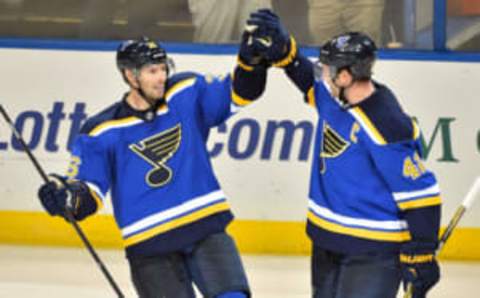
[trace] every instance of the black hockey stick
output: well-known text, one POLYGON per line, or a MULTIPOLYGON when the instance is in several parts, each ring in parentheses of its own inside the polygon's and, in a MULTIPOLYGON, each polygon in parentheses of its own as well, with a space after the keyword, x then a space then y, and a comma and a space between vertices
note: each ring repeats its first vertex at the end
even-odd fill
MULTIPOLYGON (((448 240, 461 219, 465 213, 472 205, 477 195, 480 191, 480 177, 477 177, 460 206, 457 208, 455 213, 452 218, 451 218, 447 227, 440 238, 438 247, 435 254, 438 255, 448 240)), ((409 283, 405 292, 404 298, 411 298, 413 294, 413 287, 411 283, 409 283)))
MULTIPOLYGON (((73 214, 69 208, 65 208, 65 214, 68 220, 72 225, 78 235, 93 258, 100 269, 119 298, 123 298, 125 297, 118 286, 108 270, 97 254, 93 247, 76 221, 73 214)), ((46 184, 49 182, 48 177, 43 169, 25 142, 20 134, 16 129, 9 116, 1 103, 0 105, 0 112, 9 126, 13 133, 17 139, 21 144, 24 150, 40 175, 46 184)))

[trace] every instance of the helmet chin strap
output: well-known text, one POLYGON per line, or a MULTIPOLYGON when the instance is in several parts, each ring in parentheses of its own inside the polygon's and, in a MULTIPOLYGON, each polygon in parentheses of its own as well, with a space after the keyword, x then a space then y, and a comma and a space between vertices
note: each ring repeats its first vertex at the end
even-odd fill
POLYGON ((335 67, 330 67, 330 76, 333 84, 339 91, 339 98, 342 103, 343 108, 347 109, 351 107, 351 105, 345 95, 346 89, 350 88, 353 85, 355 81, 352 76, 352 78, 351 83, 347 86, 339 86, 336 82, 337 79, 339 74, 338 69, 335 67))

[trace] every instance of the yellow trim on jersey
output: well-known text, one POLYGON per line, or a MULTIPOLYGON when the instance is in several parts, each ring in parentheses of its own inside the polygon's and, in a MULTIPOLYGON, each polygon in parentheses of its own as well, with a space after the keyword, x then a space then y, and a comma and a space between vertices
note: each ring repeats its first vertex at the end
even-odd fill
POLYGON ((254 70, 254 67, 249 65, 248 65, 241 60, 240 57, 237 57, 237 65, 242 69, 248 72, 250 72, 254 70))
POLYGON ((97 126, 88 133, 89 136, 95 136, 101 132, 103 130, 107 128, 114 128, 114 127, 137 122, 141 121, 139 118, 132 116, 124 118, 121 119, 111 120, 104 122, 97 126))
POLYGON ((319 217, 315 215, 312 211, 308 211, 307 217, 312 223, 321 228, 335 233, 343 234, 355 237, 379 241, 400 242, 409 241, 411 237, 408 231, 397 231, 393 232, 381 231, 376 231, 360 228, 347 227, 336 223, 330 222, 319 217))
POLYGON ((175 84, 171 87, 168 90, 165 95, 166 102, 170 100, 170 97, 173 97, 174 94, 177 93, 182 90, 193 85, 195 82, 196 78, 190 78, 181 81, 175 84))
MULTIPOLYGON (((132 124, 142 123, 144 121, 134 116, 130 116, 125 118, 106 121, 97 126, 87 134, 90 136, 95 136, 102 132, 106 129, 111 128, 120 127, 125 125, 132 124)), ((188 87, 189 87, 195 83, 195 78, 191 78, 179 82, 172 86, 166 93, 165 97, 167 101, 177 93, 188 87)), ((166 105, 161 105, 156 112, 168 110, 166 105)))
MULTIPOLYGON (((96 136, 108 129, 112 128, 125 126, 129 124, 135 125, 134 124, 144 123, 142 122, 144 121, 137 117, 133 116, 129 116, 124 118, 106 121, 98 125, 87 134, 90 136, 96 136)), ((168 107, 164 104, 163 104, 157 109, 157 113, 159 112, 166 111, 168 107)))
POLYGON ((315 107, 316 107, 316 103, 315 96, 314 87, 312 86, 307 92, 307 102, 310 106, 315 107))
POLYGON ((413 139, 415 140, 419 138, 420 134, 420 129, 417 123, 412 118, 413 134, 413 139))
POLYGON ((226 211, 230 209, 229 205, 225 202, 221 202, 221 203, 210 206, 187 215, 162 224, 153 228, 138 234, 129 237, 124 240, 124 246, 129 246, 140 242, 162 233, 172 230, 181 226, 186 225, 211 215, 221 212, 226 211))
POLYGON ((420 199, 408 201, 406 202, 399 202, 398 204, 399 208, 403 210, 414 209, 433 206, 442 204, 440 196, 435 196, 433 197, 428 197, 420 199))
MULTIPOLYGON (((125 118, 106 121, 100 124, 93 129, 87 134, 90 136, 95 136, 102 132, 106 129, 118 127, 130 124, 144 123, 142 122, 144 121, 134 116, 130 116, 125 118)), ((171 97, 172 97, 177 93, 188 87, 189 87, 195 83, 196 78, 189 78, 191 79, 186 79, 179 82, 174 85, 166 92, 165 97, 166 101, 169 101, 171 97)), ((166 105, 161 105, 157 110, 157 112, 168 110, 166 105)))
POLYGON ((297 55, 297 47, 295 39, 294 39, 292 35, 290 38, 290 50, 287 56, 279 61, 271 64, 273 65, 271 66, 278 67, 285 67, 292 63, 295 58, 297 55))
POLYGON ((240 96, 232 89, 231 96, 232 102, 239 106, 245 106, 251 103, 253 101, 248 99, 247 99, 240 96))
POLYGON ((364 112, 358 107, 354 107, 351 111, 360 118, 361 121, 359 121, 361 125, 364 124, 364 127, 368 134, 373 138, 375 142, 384 145, 388 143, 386 141, 372 122, 364 112))
POLYGON ((96 212, 103 208, 104 205, 102 200, 95 191, 88 187, 89 191, 91 195, 94 199, 97 205, 97 209, 96 212))

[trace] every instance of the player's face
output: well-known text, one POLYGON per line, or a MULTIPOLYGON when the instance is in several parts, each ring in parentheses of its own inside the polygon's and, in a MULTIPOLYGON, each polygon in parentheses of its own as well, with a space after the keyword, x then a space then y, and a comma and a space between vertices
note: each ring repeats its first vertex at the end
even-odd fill
POLYGON ((347 87, 351 85, 353 81, 352 81, 353 79, 349 72, 346 70, 344 69, 340 71, 339 72, 335 81, 336 84, 340 87, 347 87))
POLYGON ((142 89, 146 96, 152 99, 159 99, 163 97, 165 92, 165 83, 167 79, 167 65, 163 63, 161 64, 153 64, 147 65, 141 68, 140 73, 138 79, 142 89))
POLYGON ((322 69, 322 79, 327 82, 327 83, 331 88, 332 92, 334 96, 339 96, 339 88, 342 87, 347 87, 351 85, 352 79, 351 75, 349 74, 347 70, 341 70, 337 75, 334 82, 333 80, 332 80, 329 67, 325 65, 322 69))
POLYGON ((338 89, 336 85, 332 82, 331 74, 330 73, 330 68, 327 66, 329 65, 323 65, 322 70, 322 79, 329 85, 333 95, 336 96, 338 96, 338 89))

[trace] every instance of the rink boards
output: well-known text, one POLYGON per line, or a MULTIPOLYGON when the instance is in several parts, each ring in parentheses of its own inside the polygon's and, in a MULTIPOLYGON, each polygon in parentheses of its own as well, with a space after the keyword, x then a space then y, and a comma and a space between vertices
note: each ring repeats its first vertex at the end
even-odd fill
MULTIPOLYGON (((310 165, 313 141, 317 119, 314 111, 302 103, 301 95, 279 70, 270 70, 265 94, 259 101, 233 117, 225 125, 213 130, 208 144, 216 172, 237 218, 230 228, 238 241, 242 251, 252 253, 300 254, 307 253, 310 245, 304 231, 310 165)), ((68 148, 79 126, 86 117, 119 99, 126 89, 116 69, 113 51, 44 49, 5 49, 0 49, 2 65, 2 87, 0 101, 7 109, 41 163, 50 172, 64 172, 68 158, 68 148)), ((424 134, 424 140, 428 153, 426 165, 436 173, 441 186, 444 204, 442 225, 447 223, 476 176, 480 175, 480 108, 479 93, 480 63, 460 61, 381 59, 376 67, 375 78, 390 85, 407 111, 418 119, 424 134)), ((49 218, 44 214, 36 197, 36 192, 41 180, 2 120, 0 126, 0 213, 0 242, 8 243, 81 245, 64 220, 49 218)), ((452 238, 443 255, 450 258, 480 259, 480 233, 479 202, 468 212, 452 238)), ((195 70, 201 73, 224 74, 231 72, 235 62, 235 56, 229 53, 180 53, 175 51, 172 55, 179 71, 195 70)), ((97 246, 120 247, 120 237, 111 218, 111 209, 108 205, 100 215, 87 220, 84 225, 89 236, 97 246)))

